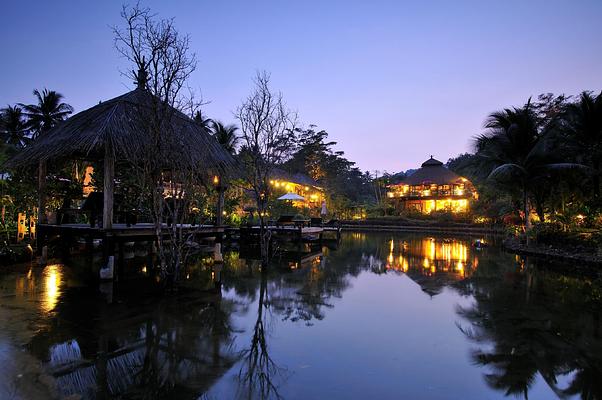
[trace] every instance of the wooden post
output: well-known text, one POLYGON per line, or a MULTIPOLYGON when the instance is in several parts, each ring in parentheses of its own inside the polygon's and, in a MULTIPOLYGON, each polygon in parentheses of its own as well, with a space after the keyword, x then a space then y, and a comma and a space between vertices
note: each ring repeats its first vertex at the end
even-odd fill
POLYGON ((45 160, 40 160, 38 168, 38 224, 47 222, 45 210, 46 204, 46 185, 47 165, 45 160))
POLYGON ((115 157, 112 146, 109 141, 105 145, 104 170, 104 181, 103 204, 103 229, 107 230, 112 228, 113 216, 114 188, 114 177, 115 157))
POLYGON ((124 244, 123 240, 119 240, 117 241, 118 247, 118 264, 117 273, 116 275, 118 280, 123 277, 125 260, 124 259, 124 244))
POLYGON ((218 189, 218 200, 216 210, 216 226, 220 226, 223 225, 223 216, 224 206, 225 188, 222 186, 218 186, 217 191, 218 189))

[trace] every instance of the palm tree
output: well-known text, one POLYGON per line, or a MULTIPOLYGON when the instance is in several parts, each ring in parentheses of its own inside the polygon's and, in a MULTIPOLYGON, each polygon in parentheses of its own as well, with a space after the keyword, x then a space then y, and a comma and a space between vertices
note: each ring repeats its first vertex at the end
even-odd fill
POLYGON ((485 126, 489 131, 475 138, 475 146, 478 163, 489 172, 488 178, 502 182, 509 183, 514 187, 518 184, 521 190, 523 199, 523 209, 525 217, 525 230, 530 229, 531 225, 529 217, 529 197, 535 187, 544 184, 549 180, 551 170, 580 167, 577 163, 554 163, 553 150, 545 139, 551 125, 539 126, 537 116, 529 99, 528 103, 523 108, 514 108, 492 113, 486 121, 485 126))
MULTIPOLYGON (((73 108, 69 104, 62 102, 63 95, 54 91, 49 91, 45 88, 41 94, 37 89, 32 92, 37 99, 37 104, 23 105, 25 104, 19 104, 25 111, 24 115, 28 118, 28 126, 33 133, 34 139, 48 131, 57 124, 65 119, 73 112, 73 108)), ((39 193, 38 206, 38 223, 47 222, 45 211, 45 178, 47 170, 45 161, 40 159, 38 167, 38 189, 39 193)))
POLYGON ((592 187, 594 196, 599 197, 602 195, 601 190, 600 178, 602 174, 602 92, 596 96, 593 95, 589 92, 583 92, 578 102, 568 105, 566 112, 563 119, 565 131, 568 137, 568 147, 586 164, 593 169, 593 183, 592 187))
MULTIPOLYGON (((238 129, 234 124, 226 125, 219 121, 211 121, 211 124, 213 135, 223 148, 231 154, 236 153, 236 145, 239 139, 239 137, 235 134, 238 129)), ((223 218, 222 213, 224 208, 225 192, 227 187, 224 182, 220 182, 220 186, 218 188, 218 203, 216 213, 216 224, 221 225, 223 218)))
POLYGON ((213 135, 216 139, 222 146, 226 150, 231 154, 234 154, 236 150, 236 146, 239 138, 236 134, 238 127, 233 124, 225 125, 219 121, 213 121, 212 126, 213 135))
POLYGON ((211 132, 213 121, 211 118, 205 118, 201 111, 199 110, 194 114, 193 118, 196 122, 200 124, 202 128, 204 128, 207 132, 211 132))
POLYGON ((40 93, 37 89, 32 92, 37 99, 37 104, 32 104, 28 105, 22 104, 18 104, 24 109, 24 114, 28 119, 28 124, 34 135, 34 139, 45 132, 49 130, 59 122, 65 119, 73 112, 73 108, 69 104, 62 102, 64 96, 58 92, 45 89, 40 93))
POLYGON ((0 110, 0 135, 2 142, 17 147, 24 147, 29 139, 27 125, 21 108, 17 106, 8 106, 5 108, 0 110))

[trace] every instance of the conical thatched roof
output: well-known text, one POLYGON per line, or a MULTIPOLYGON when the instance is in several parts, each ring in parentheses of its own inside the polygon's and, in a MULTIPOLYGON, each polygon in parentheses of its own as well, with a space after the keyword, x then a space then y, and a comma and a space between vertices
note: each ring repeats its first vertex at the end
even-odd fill
POLYGON ((433 184, 442 185, 455 183, 461 180, 463 178, 446 168, 441 161, 434 159, 431 155, 431 158, 424 162, 421 167, 411 175, 402 181, 401 184, 410 185, 433 184))
MULTIPOLYGON (((91 159, 103 159, 105 144, 110 144, 118 160, 130 160, 146 149, 151 140, 149 132, 149 118, 160 106, 159 100, 148 91, 140 88, 99 104, 72 116, 43 135, 9 161, 6 166, 17 167, 36 163, 40 160, 48 160, 78 158, 91 159)), ((220 144, 197 123, 189 117, 167 105, 161 115, 169 115, 163 119, 165 144, 163 148, 187 163, 221 173, 225 173, 234 167, 234 161, 230 154, 222 148, 220 144)))

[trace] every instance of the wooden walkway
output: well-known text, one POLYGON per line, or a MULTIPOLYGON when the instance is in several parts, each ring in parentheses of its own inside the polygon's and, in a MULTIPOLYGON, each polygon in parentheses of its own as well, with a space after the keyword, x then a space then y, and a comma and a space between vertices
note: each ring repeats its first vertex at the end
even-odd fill
MULTIPOLYGON (((38 235, 42 234, 68 234, 76 236, 81 235, 81 236, 90 235, 95 238, 103 238, 107 236, 111 236, 124 238, 155 237, 155 226, 151 223, 141 223, 128 226, 125 224, 113 224, 112 228, 108 229, 104 229, 101 227, 92 227, 88 224, 38 224, 37 228, 38 235)), ((203 235, 210 236, 223 233, 225 229, 224 226, 202 225, 181 224, 176 227, 182 229, 186 234, 203 235)), ((161 228, 167 236, 172 226, 164 223, 161 228)))
MULTIPOLYGON (((114 224, 109 230, 98 226, 92 227, 88 224, 37 224, 37 247, 38 253, 46 263, 44 249, 52 239, 60 238, 59 245, 62 255, 68 257, 73 243, 78 239, 84 239, 86 244, 86 253, 90 255, 93 253, 94 241, 98 239, 102 240, 103 256, 105 260, 114 255, 117 249, 119 257, 117 258, 119 271, 123 268, 123 256, 125 243, 134 242, 147 242, 151 254, 157 237, 154 224, 150 223, 141 223, 129 226, 122 224, 114 224)), ((176 227, 182 230, 184 235, 194 241, 199 239, 213 237, 217 242, 221 242, 225 230, 224 226, 182 224, 176 227)), ((168 240, 173 225, 162 224, 162 236, 168 240)))
MULTIPOLYGON (((340 228, 336 227, 311 227, 289 226, 277 226, 271 225, 264 228, 269 230, 273 238, 281 238, 298 241, 321 241, 334 238, 329 237, 325 237, 325 234, 334 232, 336 241, 340 239, 340 228)), ((237 230, 240 235, 240 241, 259 241, 258 237, 260 233, 260 226, 252 226, 250 227, 242 227, 237 230)))

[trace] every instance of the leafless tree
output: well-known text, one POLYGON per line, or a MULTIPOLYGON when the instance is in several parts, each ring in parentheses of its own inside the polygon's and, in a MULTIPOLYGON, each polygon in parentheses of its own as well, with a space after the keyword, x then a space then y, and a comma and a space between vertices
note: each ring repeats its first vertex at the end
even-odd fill
POLYGON ((137 119, 138 126, 144 126, 148 140, 132 144, 137 150, 131 157, 132 172, 139 180, 145 196, 150 199, 162 272, 174 280, 178 278, 179 272, 188 254, 189 239, 183 224, 189 217, 190 206, 193 194, 205 177, 198 174, 198 161, 185 147, 182 137, 185 133, 181 121, 186 118, 184 114, 193 114, 196 106, 191 92, 184 93, 187 80, 196 67, 196 56, 190 52, 189 37, 181 34, 175 29, 173 19, 158 19, 148 10, 137 5, 130 8, 124 6, 121 13, 124 23, 124 27, 114 27, 115 47, 124 58, 135 65, 137 69, 123 74, 135 80, 139 89, 149 92, 151 96, 144 96, 133 118, 137 119), (168 226, 169 238, 164 238, 165 228, 164 223, 168 226))
POLYGON ((181 110, 190 107, 190 100, 192 96, 184 97, 181 92, 186 86, 187 79, 196 70, 196 55, 190 52, 190 39, 188 35, 182 35, 176 30, 173 19, 159 19, 147 9, 137 5, 130 8, 125 5, 122 9, 121 16, 125 23, 125 28, 113 27, 115 46, 118 52, 127 60, 135 64, 138 69, 123 73, 138 83, 140 78, 138 72, 144 70, 147 88, 163 103, 181 110))
POLYGON ((270 235, 266 227, 266 214, 270 189, 269 180, 276 165, 284 161, 289 156, 294 143, 297 115, 288 109, 283 99, 282 93, 273 91, 270 87, 270 74, 264 71, 256 74, 254 81, 255 86, 253 91, 236 111, 235 115, 239 122, 242 135, 243 148, 240 153, 240 157, 244 165, 247 176, 246 180, 254 196, 260 221, 261 253, 263 267, 267 266, 269 257, 268 250, 270 235))
POLYGON ((270 399, 271 398, 280 399, 281 397, 278 391, 277 380, 284 377, 284 369, 278 366, 270 356, 267 338, 266 327, 268 316, 270 316, 269 307, 267 271, 262 268, 260 281, 257 317, 250 346, 241 352, 243 362, 238 374, 240 397, 244 395, 243 391, 246 391, 246 397, 250 399, 253 398, 270 399))

